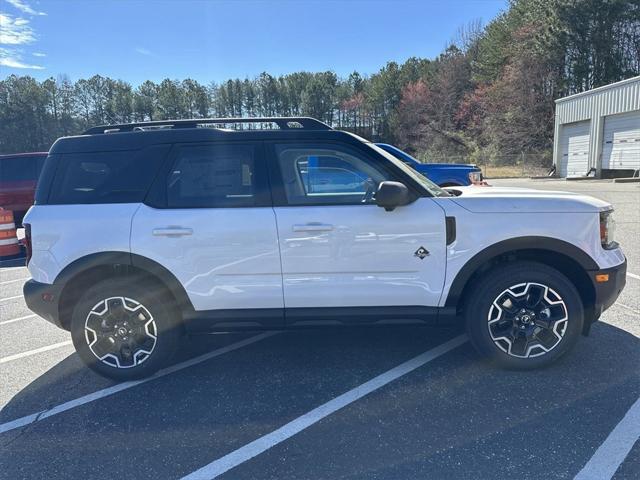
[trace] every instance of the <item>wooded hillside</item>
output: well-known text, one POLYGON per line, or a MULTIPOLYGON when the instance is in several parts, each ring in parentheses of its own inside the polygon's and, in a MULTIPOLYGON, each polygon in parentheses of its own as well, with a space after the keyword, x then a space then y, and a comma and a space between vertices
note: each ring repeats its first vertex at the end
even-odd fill
POLYGON ((174 118, 244 116, 307 115, 376 140, 392 142, 424 159, 439 160, 481 158, 504 164, 513 155, 534 152, 550 156, 553 133, 554 99, 640 74, 640 0, 513 0, 506 11, 485 26, 472 25, 460 29, 447 49, 434 59, 412 58, 401 64, 390 62, 371 75, 354 72, 344 79, 331 72, 298 72, 276 77, 265 72, 254 78, 232 79, 219 83, 202 84, 192 79, 147 81, 137 86, 97 74, 90 78, 74 81, 63 75, 40 82, 28 76, 9 76, 0 82, 0 153, 46 150, 57 137, 79 133, 91 125, 174 118))

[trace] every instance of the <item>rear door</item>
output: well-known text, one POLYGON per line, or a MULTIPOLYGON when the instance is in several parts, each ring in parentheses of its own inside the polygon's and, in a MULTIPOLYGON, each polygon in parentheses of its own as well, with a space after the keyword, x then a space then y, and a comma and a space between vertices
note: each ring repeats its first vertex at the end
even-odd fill
MULTIPOLYGON (((446 242, 444 212, 431 198, 423 197, 410 204, 388 212, 376 205, 371 195, 381 181, 399 179, 379 160, 356 148, 337 143, 280 143, 270 147, 273 159, 275 208, 281 251, 287 321, 299 314, 304 323, 305 310, 313 316, 314 308, 324 308, 339 312, 341 307, 350 308, 349 313, 340 316, 339 321, 344 323, 359 322, 359 310, 365 317, 382 310, 376 307, 434 307, 438 305, 444 279, 446 242)), ((398 319, 404 314, 398 310, 398 319)))
POLYGON ((246 326, 255 323, 267 326, 277 326, 282 323, 283 294, 279 251, 275 216, 272 208, 262 143, 239 143, 193 144, 177 145, 171 155, 169 166, 156 182, 149 199, 134 216, 131 240, 132 252, 152 259, 164 266, 181 282, 196 310, 211 313, 211 323, 227 322, 234 317, 233 324, 246 326))

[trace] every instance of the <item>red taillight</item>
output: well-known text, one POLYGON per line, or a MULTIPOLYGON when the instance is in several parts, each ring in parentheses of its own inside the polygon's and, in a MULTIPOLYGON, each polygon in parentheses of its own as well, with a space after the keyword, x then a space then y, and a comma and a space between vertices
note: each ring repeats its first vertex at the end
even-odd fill
POLYGON ((32 256, 32 249, 31 232, 31 228, 30 224, 24 224, 25 234, 24 240, 24 244, 26 252, 26 265, 28 265, 30 260, 32 256))

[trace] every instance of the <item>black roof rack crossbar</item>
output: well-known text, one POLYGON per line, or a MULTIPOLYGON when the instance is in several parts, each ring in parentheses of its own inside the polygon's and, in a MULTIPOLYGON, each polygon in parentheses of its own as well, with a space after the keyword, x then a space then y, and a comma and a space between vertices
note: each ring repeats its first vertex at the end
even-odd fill
POLYGON ((90 135, 117 132, 123 132, 132 131, 146 127, 161 127, 165 126, 175 128, 195 128, 200 125, 211 124, 254 123, 272 123, 277 125, 281 129, 293 129, 300 128, 312 130, 332 130, 330 126, 316 119, 308 117, 257 117, 255 118, 209 118, 177 120, 166 120, 95 126, 85 131, 82 135, 90 135))

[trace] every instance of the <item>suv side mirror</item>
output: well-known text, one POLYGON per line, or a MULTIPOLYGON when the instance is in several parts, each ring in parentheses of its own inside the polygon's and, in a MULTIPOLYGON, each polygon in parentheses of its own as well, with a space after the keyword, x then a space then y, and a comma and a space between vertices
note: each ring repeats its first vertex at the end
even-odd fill
POLYGON ((379 184, 375 197, 375 201, 378 206, 385 208, 386 211, 391 211, 400 206, 405 205, 411 202, 411 196, 407 187, 403 183, 391 181, 384 181, 379 184))

